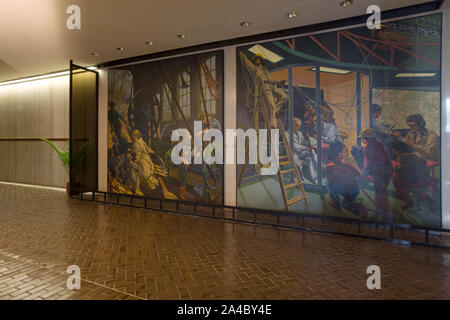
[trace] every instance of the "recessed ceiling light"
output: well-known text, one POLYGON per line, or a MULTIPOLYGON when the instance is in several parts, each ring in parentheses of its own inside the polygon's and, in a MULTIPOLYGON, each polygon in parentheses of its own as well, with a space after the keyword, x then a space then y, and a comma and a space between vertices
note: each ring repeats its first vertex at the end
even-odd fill
POLYGON ((250 23, 246 21, 244 21, 240 23, 240 26, 243 27, 249 27, 250 23))
POLYGON ((94 56, 99 56, 99 54, 95 52, 91 52, 91 54, 89 55, 94 56))
POLYGON ((294 11, 290 11, 287 15, 288 18, 295 18, 297 15, 298 14, 294 11))
POLYGON ((154 42, 152 41, 147 41, 146 40, 145 45, 152 46, 154 45, 154 42))
POLYGON ((124 48, 120 47, 116 48, 116 50, 120 52, 124 51, 124 48))
POLYGON ((177 37, 181 39, 185 39, 188 37, 184 34, 178 34, 177 37))
POLYGON ((353 4, 353 0, 346 0, 344 1, 343 1, 339 4, 343 7, 348 7, 352 5, 353 4))

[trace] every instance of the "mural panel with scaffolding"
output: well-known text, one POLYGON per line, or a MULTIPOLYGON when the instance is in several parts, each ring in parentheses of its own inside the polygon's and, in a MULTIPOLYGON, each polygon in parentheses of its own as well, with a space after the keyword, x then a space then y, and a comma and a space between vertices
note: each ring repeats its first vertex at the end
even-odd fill
POLYGON ((430 226, 441 226, 440 163, 440 144, 441 13, 415 18, 389 22, 374 30, 363 27, 237 47, 237 126, 243 128, 273 127, 282 130, 280 142, 280 169, 278 175, 268 176, 261 175, 262 165, 239 165, 237 172, 237 205, 241 206, 360 219, 367 219, 430 226))
POLYGON ((179 128, 185 128, 194 136, 194 120, 202 121, 203 129, 212 128, 222 130, 223 126, 223 51, 213 52, 114 68, 108 71, 109 78, 108 93, 108 191, 116 193, 168 199, 175 199, 215 204, 223 204, 223 165, 189 164, 174 165, 171 160, 171 153, 176 142, 171 142, 172 131, 179 128))

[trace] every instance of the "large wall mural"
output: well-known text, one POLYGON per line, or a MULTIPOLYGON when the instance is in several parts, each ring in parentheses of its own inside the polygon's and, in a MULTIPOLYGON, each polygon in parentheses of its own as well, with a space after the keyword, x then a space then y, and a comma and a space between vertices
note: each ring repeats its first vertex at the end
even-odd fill
POLYGON ((280 170, 275 176, 261 175, 262 165, 239 165, 237 169, 237 205, 241 206, 304 213, 441 227, 440 121, 441 33, 441 13, 412 19, 393 21, 373 30, 363 27, 237 47, 237 126, 243 128, 280 128, 280 170))
POLYGON ((211 165, 183 163, 175 166, 171 160, 171 152, 176 143, 171 141, 172 132, 179 128, 187 129, 193 135, 194 121, 201 121, 204 130, 210 128, 222 130, 223 126, 223 51, 206 53, 109 69, 108 100, 108 192, 159 198, 172 199, 219 204, 223 204, 223 166, 216 164, 211 165))

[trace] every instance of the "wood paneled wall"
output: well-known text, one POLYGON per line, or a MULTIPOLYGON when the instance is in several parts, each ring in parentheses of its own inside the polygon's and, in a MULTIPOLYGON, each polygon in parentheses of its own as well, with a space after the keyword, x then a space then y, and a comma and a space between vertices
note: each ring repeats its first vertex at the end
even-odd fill
MULTIPOLYGON (((68 181, 67 173, 56 157, 54 151, 46 143, 39 141, 7 141, 3 139, 22 138, 35 138, 39 137, 52 138, 69 138, 69 76, 59 77, 4 86, 0 86, 0 181, 5 181, 49 186, 64 187, 68 181)), ((61 148, 66 148, 66 141, 57 141, 56 145, 61 148)))

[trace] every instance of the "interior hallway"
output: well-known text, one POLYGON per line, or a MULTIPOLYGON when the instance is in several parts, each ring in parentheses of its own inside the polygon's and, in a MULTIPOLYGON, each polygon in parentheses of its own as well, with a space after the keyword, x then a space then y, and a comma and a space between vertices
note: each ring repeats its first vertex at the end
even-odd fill
POLYGON ((386 242, 347 237, 286 230, 177 215, 97 204, 68 199, 64 192, 28 187, 0 184, 0 299, 450 299, 450 251, 397 245, 386 242), (71 291, 65 287, 68 276, 65 272, 69 265, 81 266, 81 289, 71 291), (368 265, 380 265, 382 290, 368 290, 366 286, 368 265))

